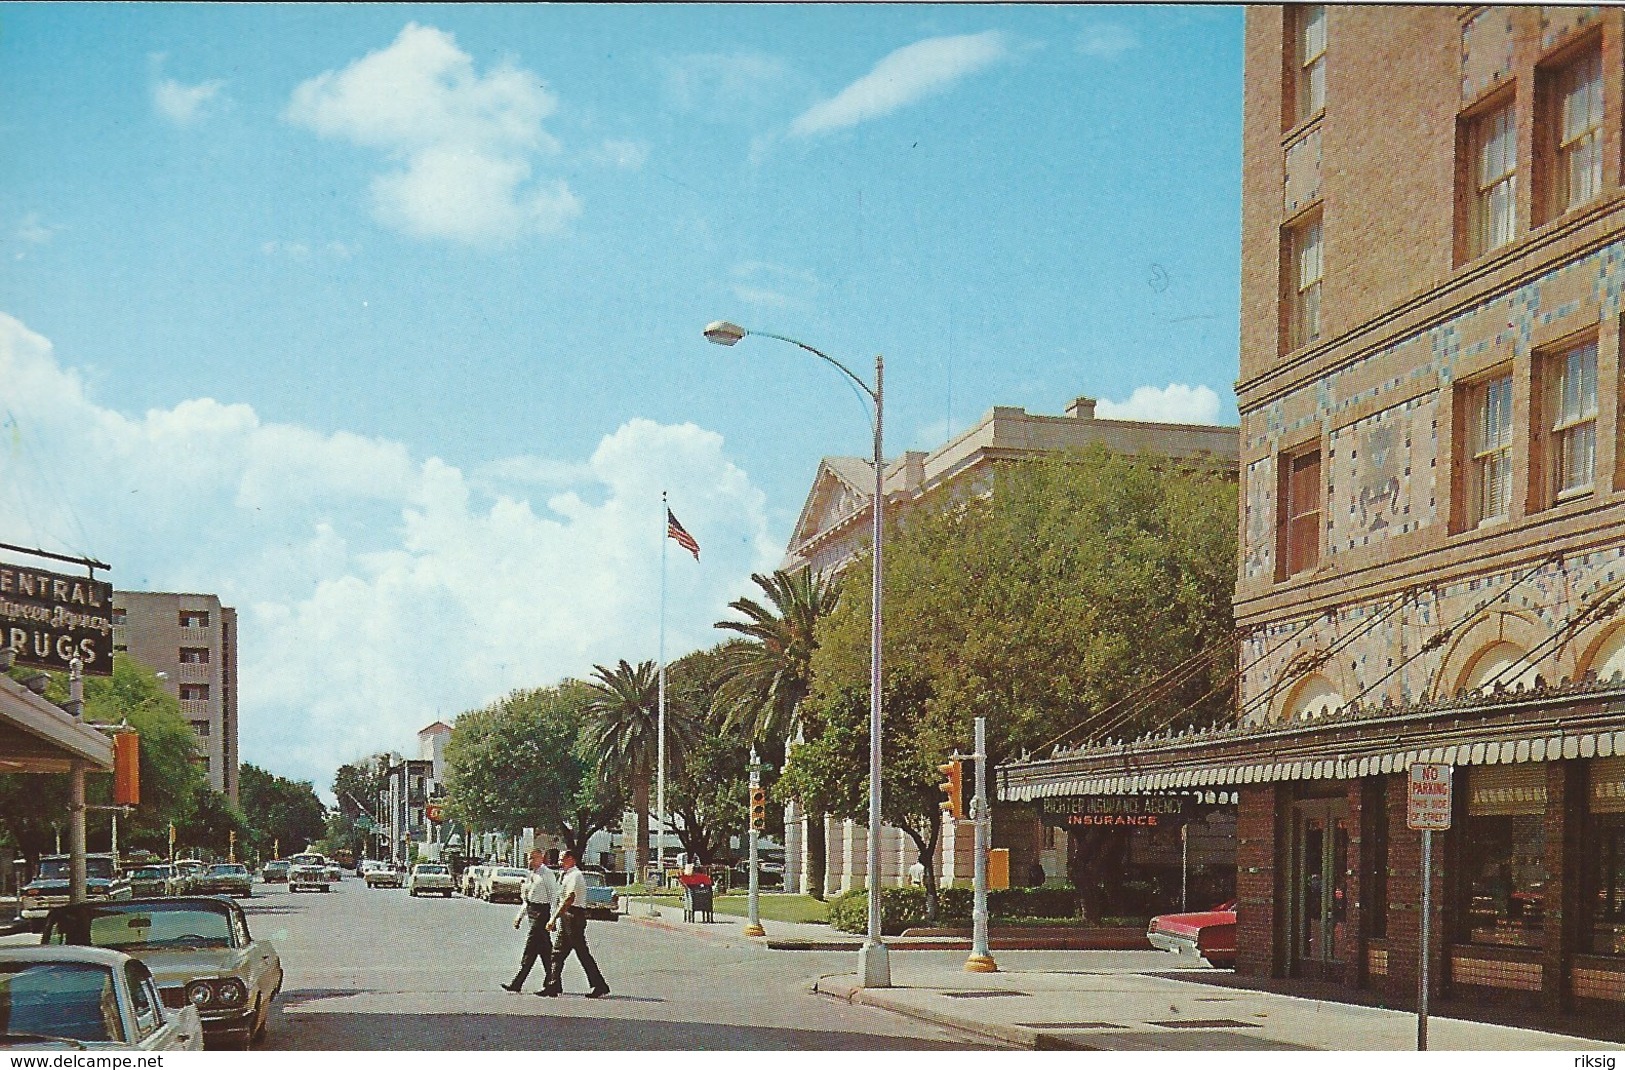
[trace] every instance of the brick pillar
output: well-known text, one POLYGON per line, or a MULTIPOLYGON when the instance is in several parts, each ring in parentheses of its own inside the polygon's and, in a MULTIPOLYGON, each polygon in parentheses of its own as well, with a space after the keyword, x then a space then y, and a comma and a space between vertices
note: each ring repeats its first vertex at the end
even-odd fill
POLYGON ((1237 935, 1237 973, 1248 976, 1263 977, 1280 976, 1284 971, 1284 950, 1279 944, 1279 914, 1285 907, 1281 881, 1289 866, 1280 844, 1284 812, 1283 791, 1275 786, 1241 788, 1237 824, 1237 896, 1238 900, 1237 935))
POLYGON ((1576 923, 1582 914, 1577 871, 1583 848, 1579 841, 1586 801, 1585 765, 1579 761, 1553 761, 1546 764, 1547 807, 1545 817, 1545 860, 1547 880, 1544 892, 1544 918, 1541 1003, 1548 1011, 1564 1011, 1570 1006, 1569 976, 1577 940, 1576 923))
POLYGON ((1347 782, 1347 802, 1349 814, 1349 838, 1345 860, 1346 905, 1339 956, 1345 961, 1344 983, 1351 987, 1365 988, 1367 974, 1367 928, 1365 907, 1368 868, 1364 843, 1368 840, 1366 825, 1370 811, 1366 804, 1371 781, 1355 779, 1347 782))

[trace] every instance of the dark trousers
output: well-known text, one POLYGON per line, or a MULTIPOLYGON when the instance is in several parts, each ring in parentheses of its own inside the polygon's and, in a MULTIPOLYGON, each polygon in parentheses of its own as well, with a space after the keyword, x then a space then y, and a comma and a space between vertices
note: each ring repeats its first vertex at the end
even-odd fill
POLYGON ((559 922, 559 938, 554 947, 551 966, 547 982, 548 987, 555 990, 562 988, 562 969, 569 954, 574 951, 592 990, 607 989, 607 985, 591 953, 586 940, 586 911, 576 908, 568 908, 559 922))
POLYGON ((517 988, 522 987, 529 973, 539 957, 543 963, 544 975, 548 972, 552 954, 552 942, 547 929, 548 913, 544 911, 537 916, 531 919, 519 970, 512 982, 512 987, 517 988))

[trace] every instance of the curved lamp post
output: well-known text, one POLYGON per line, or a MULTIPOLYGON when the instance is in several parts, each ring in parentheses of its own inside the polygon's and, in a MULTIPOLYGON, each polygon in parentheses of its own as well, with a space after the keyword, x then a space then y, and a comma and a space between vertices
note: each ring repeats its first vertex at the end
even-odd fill
POLYGON ((834 358, 796 339, 761 331, 751 331, 726 321, 715 321, 704 329, 706 339, 716 344, 732 346, 749 334, 776 339, 803 349, 839 369, 873 401, 873 463, 875 486, 872 508, 873 526, 873 549, 871 635, 870 768, 869 817, 867 852, 868 920, 866 940, 860 950, 859 974, 863 987, 890 987, 888 950, 881 938, 880 909, 881 741, 882 557, 884 455, 883 450, 883 357, 876 355, 874 388, 834 358))

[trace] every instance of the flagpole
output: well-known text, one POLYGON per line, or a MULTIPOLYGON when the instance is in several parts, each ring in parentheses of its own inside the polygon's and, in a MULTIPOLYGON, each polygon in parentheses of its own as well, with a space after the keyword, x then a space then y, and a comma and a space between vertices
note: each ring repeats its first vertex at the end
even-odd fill
POLYGON ((659 659, 658 680, 657 773, 657 811, 658 815, 657 848, 658 881, 663 882, 666 870, 664 855, 666 819, 665 802, 666 743, 666 667, 664 650, 667 571, 667 544, 669 540, 669 507, 667 503, 667 492, 663 490, 660 537, 661 551, 661 587, 658 655, 659 659))

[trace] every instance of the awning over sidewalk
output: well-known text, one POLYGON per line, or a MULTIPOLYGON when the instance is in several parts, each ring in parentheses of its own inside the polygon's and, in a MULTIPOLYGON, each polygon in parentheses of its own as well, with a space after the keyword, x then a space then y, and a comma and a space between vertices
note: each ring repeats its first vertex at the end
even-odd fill
POLYGON ((83 761, 93 770, 111 772, 113 767, 113 747, 111 739, 91 725, 74 719, 70 714, 6 676, 0 674, 0 772, 59 773, 68 771, 73 761, 83 761))
POLYGON ((1439 762, 1461 766, 1521 763, 1625 755, 1625 684, 1617 680, 1606 683, 1588 682, 1535 690, 1506 690, 1410 708, 1346 708, 1325 718, 1290 724, 1250 725, 1144 738, 1130 742, 1087 745, 1046 758, 1009 762, 998 770, 997 796, 1001 801, 1020 802, 1065 795, 1147 793, 1229 788, 1252 784, 1315 780, 1339 780, 1401 772, 1416 762, 1439 762))

